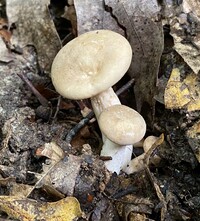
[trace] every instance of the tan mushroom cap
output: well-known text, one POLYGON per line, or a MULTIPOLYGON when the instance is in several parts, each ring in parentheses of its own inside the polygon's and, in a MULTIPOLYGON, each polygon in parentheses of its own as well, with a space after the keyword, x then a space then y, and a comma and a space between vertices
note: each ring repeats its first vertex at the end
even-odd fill
POLYGON ((128 41, 121 35, 115 32, 108 30, 98 30, 94 31, 88 32, 72 40, 59 51, 54 60, 52 66, 51 75, 53 84, 57 91, 59 93, 63 96, 70 99, 83 99, 95 96, 96 95, 112 86, 120 80, 129 68, 132 57, 132 50, 128 41))
POLYGON ((146 124, 142 116, 136 111, 124 105, 115 105, 107 108, 100 114, 99 121, 99 126, 101 130, 109 139, 115 143, 122 145, 134 144, 135 143, 141 140, 145 134, 146 130, 146 124))
POLYGON ((145 138, 143 145, 144 152, 148 152, 148 151, 152 146, 159 138, 160 137, 152 136, 147 136, 149 137, 145 138))

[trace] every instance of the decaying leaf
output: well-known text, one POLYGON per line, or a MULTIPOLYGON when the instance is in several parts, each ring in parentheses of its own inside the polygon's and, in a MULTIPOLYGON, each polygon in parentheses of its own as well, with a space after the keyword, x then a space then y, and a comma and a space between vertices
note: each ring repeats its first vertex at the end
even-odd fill
POLYGON ((195 155, 199 163, 200 163, 200 121, 197 121, 193 126, 188 129, 186 135, 190 146, 194 152, 195 155))
POLYGON ((9 216, 13 218, 18 219, 21 221, 30 221, 41 220, 62 221, 71 221, 78 217, 82 217, 82 214, 79 203, 77 199, 73 197, 68 197, 63 199, 56 202, 47 203, 45 202, 38 202, 34 200, 26 198, 11 196, 0 196, 0 210, 6 212, 9 216))
POLYGON ((200 92, 199 76, 193 73, 188 74, 185 78, 185 79, 181 80, 181 74, 178 68, 174 68, 171 73, 171 75, 166 86, 164 96, 165 107, 169 109, 178 109, 183 108, 187 110, 188 112, 193 111, 200 110, 200 92))
POLYGON ((70 155, 66 157, 58 162, 52 161, 52 164, 44 164, 43 167, 43 173, 39 174, 38 175, 39 180, 38 181, 35 185, 31 191, 32 192, 34 188, 40 188, 46 185, 53 188, 62 193, 68 195, 73 195, 76 179, 78 175, 80 168, 82 160, 81 157, 70 155))
POLYGON ((54 58, 61 46, 59 39, 52 20, 49 13, 48 8, 49 0, 42 1, 38 0, 36 1, 28 0, 30 1, 16 0, 7 0, 6 5, 7 3, 7 13, 9 24, 15 24, 16 28, 13 32, 12 39, 11 37, 11 42, 13 45, 23 47, 27 45, 34 45, 38 53, 38 60, 41 68, 46 71, 49 71, 54 58))

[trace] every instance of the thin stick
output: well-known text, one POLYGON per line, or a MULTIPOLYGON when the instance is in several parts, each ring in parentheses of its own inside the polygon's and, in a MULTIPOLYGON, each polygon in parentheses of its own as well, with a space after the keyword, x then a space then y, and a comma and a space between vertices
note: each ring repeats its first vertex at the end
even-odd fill
MULTIPOLYGON (((69 144, 73 138, 78 132, 78 131, 86 125, 94 116, 94 112, 92 111, 84 118, 75 126, 69 131, 65 139, 65 141, 69 144)), ((133 85, 134 81, 134 79, 132 79, 129 81, 123 86, 118 90, 116 92, 117 95, 119 95, 126 91, 127 90, 133 85)))
POLYGON ((18 76, 24 81, 31 91, 37 98, 41 104, 42 106, 47 107, 49 106, 49 103, 47 99, 41 94, 40 93, 33 85, 25 75, 21 73, 17 73, 18 76))

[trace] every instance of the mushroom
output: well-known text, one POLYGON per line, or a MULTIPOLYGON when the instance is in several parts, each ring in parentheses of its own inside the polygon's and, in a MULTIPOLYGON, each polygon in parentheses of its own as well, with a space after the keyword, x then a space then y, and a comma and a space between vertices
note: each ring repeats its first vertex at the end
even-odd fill
MULTIPOLYGON (((91 98, 92 107, 98 121, 99 116, 104 109, 115 104, 121 104, 119 99, 111 87, 121 79, 129 68, 132 58, 132 50, 128 41, 121 35, 115 32, 108 30, 95 30, 81 35, 71 41, 60 50, 53 61, 51 73, 52 81, 53 84, 58 93, 67 98, 76 100, 81 99, 91 98)), ((110 143, 104 135, 103 136, 104 143, 110 143)), ((124 152, 124 147, 117 146, 120 151, 124 152)), ((132 153, 132 148, 128 147, 130 157, 132 153)))
MULTIPOLYGON (((144 169, 144 158, 146 154, 148 151, 159 138, 160 137, 153 136, 149 136, 144 140, 143 145, 144 153, 138 156, 131 160, 127 166, 124 170, 127 174, 129 174, 133 173, 138 172, 144 169)), ((155 165, 157 165, 160 161, 160 157, 158 155, 154 155, 151 160, 151 162, 155 165)))
POLYGON ((112 160, 105 162, 107 168, 111 171, 116 171, 116 170, 120 171, 120 169, 126 168, 127 164, 130 162, 132 153, 132 144, 136 143, 141 140, 144 136, 146 131, 146 124, 142 116, 136 111, 124 105, 114 105, 107 108, 100 114, 99 119, 99 126, 103 134, 108 138, 104 144, 102 148, 101 155, 104 156, 111 156, 112 160))

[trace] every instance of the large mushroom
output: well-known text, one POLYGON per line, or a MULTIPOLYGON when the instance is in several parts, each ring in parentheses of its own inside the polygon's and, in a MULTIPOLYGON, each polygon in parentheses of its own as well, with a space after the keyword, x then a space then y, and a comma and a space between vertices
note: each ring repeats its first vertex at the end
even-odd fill
MULTIPOLYGON (((97 119, 98 120, 101 113, 104 109, 112 105, 121 104, 117 96, 111 87, 121 79, 127 71, 130 65, 132 57, 132 50, 128 41, 121 35, 115 32, 108 30, 96 30, 81 35, 71 41, 60 50, 53 61, 51 75, 53 84, 58 93, 67 98, 76 100, 81 99, 91 98, 93 109, 97 119)), ((131 157, 132 151, 132 145, 125 146, 117 145, 109 140, 106 136, 103 135, 104 146, 113 144, 121 153, 128 152, 128 157, 124 160, 123 165, 129 163, 127 159, 131 157)), ((112 171, 119 173, 119 169, 112 171)))

